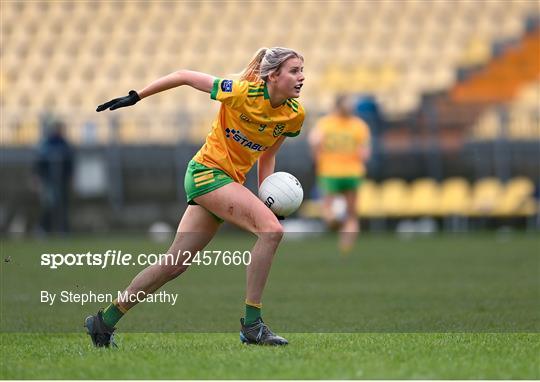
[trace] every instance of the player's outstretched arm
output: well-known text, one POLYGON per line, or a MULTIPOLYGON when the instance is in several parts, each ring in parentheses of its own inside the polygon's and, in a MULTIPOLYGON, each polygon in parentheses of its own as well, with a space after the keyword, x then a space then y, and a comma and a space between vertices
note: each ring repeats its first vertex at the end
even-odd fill
POLYGON ((158 79, 152 82, 141 90, 139 91, 131 90, 128 95, 128 96, 116 98, 97 107, 96 111, 100 112, 108 109, 113 110, 123 107, 132 106, 142 99, 154 94, 176 87, 184 85, 187 85, 204 92, 210 93, 213 87, 214 77, 208 74, 186 70, 179 70, 158 79))

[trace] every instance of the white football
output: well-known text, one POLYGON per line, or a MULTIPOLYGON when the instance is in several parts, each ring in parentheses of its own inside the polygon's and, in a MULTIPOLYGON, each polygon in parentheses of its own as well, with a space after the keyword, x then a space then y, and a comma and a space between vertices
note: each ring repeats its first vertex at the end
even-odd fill
POLYGON ((264 180, 259 188, 259 197, 267 207, 269 207, 276 215, 285 217, 295 212, 300 206, 303 200, 303 190, 301 185, 297 178, 286 172, 275 172, 269 176, 264 180))

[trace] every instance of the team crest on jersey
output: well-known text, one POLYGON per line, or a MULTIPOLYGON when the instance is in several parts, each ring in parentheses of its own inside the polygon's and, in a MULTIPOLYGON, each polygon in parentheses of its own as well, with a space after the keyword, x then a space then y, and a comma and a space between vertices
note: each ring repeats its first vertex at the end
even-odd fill
POLYGON ((223 80, 221 83, 221 88, 222 92, 232 92, 232 87, 233 83, 232 80, 223 80))
POLYGON ((273 136, 276 137, 280 136, 283 132, 285 127, 285 124, 277 124, 274 128, 273 132, 273 136))

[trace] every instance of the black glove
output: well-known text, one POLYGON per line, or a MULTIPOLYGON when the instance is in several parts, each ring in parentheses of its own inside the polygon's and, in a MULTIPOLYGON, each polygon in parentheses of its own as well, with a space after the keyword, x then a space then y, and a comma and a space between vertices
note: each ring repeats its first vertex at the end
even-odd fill
POLYGON ((132 106, 133 105, 140 101, 140 97, 135 90, 131 90, 127 96, 116 98, 101 105, 99 105, 95 111, 100 112, 109 109, 112 111, 122 107, 132 106))

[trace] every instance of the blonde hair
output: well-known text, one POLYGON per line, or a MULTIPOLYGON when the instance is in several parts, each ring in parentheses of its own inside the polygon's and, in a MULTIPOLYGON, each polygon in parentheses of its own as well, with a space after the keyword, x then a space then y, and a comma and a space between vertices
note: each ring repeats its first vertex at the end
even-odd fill
POLYGON ((240 74, 240 80, 244 80, 252 82, 262 80, 267 81, 269 75, 273 72, 278 72, 284 62, 291 58, 298 58, 304 60, 303 56, 291 49, 280 47, 274 47, 272 48, 260 48, 253 57, 245 69, 240 74))

